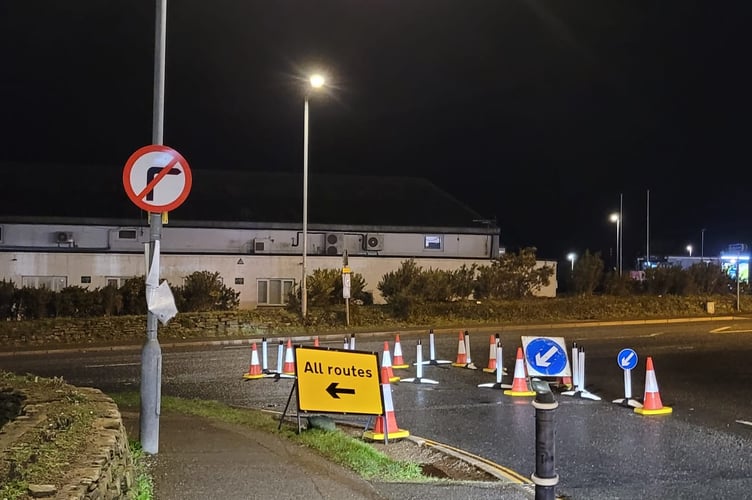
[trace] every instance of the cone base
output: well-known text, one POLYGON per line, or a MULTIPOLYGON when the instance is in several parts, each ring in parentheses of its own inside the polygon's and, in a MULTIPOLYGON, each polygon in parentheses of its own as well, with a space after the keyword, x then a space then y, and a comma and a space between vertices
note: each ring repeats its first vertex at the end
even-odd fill
POLYGON ((258 374, 253 374, 247 373, 243 375, 243 378, 249 380, 263 378, 266 376, 262 373, 258 374))
POLYGON ((386 437, 391 440, 392 439, 399 439, 404 438, 410 436, 409 430, 398 429, 395 431, 390 431, 386 434, 382 433, 378 433, 371 431, 365 431, 362 438, 374 441, 384 441, 386 437))
POLYGON ((668 414, 672 413, 672 407, 664 407, 657 409, 648 409, 644 408, 635 408, 634 411, 635 413, 643 415, 655 415, 668 414))
POLYGON ((412 377, 414 378, 410 378, 402 379, 401 382, 411 383, 422 384, 439 384, 439 382, 435 380, 431 379, 423 378, 412 377))
POLYGON ((452 363, 452 366, 455 367, 477 370, 477 368, 472 362, 470 363, 452 363))
POLYGON ((392 365, 392 368, 395 369, 404 369, 409 368, 409 365, 405 364, 400 364, 396 365, 392 365))
POLYGON ((483 384, 478 384, 478 386, 476 387, 482 388, 503 389, 511 389, 513 385, 501 383, 485 383, 483 384))
POLYGON ((496 368, 483 368, 482 371, 486 373, 494 373, 496 372, 496 368))
POLYGON ((393 376, 388 378, 390 383, 399 382, 401 379, 401 377, 397 376, 393 376))
POLYGON ((506 390, 505 389, 504 394, 510 396, 534 396, 537 394, 533 391, 520 391, 510 390, 506 390))

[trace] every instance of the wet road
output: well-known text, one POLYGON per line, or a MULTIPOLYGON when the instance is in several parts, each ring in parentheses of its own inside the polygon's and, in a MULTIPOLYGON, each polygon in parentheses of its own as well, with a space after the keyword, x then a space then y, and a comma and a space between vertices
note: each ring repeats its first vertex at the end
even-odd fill
MULTIPOLYGON (((752 420, 752 321, 730 321, 557 329, 545 328, 502 331, 503 365, 509 373, 502 382, 511 384, 516 348, 521 345, 521 336, 563 337, 569 350, 573 341, 585 349, 585 379, 588 392, 603 398, 597 401, 556 394, 559 406, 555 411, 556 439, 556 469, 560 479, 556 492, 576 499, 679 498, 748 498, 752 489, 752 467, 748 458, 752 443, 752 427, 735 422, 752 420), (663 405, 674 407, 671 415, 643 416, 610 401, 624 396, 624 373, 615 360, 618 352, 625 347, 633 348, 641 359, 631 376, 633 397, 643 396, 646 356, 652 356, 663 405)), ((397 423, 411 433, 468 450, 529 476, 534 470, 535 414, 530 397, 507 397, 502 390, 476 387, 481 383, 494 382, 497 376, 479 370, 488 364, 490 330, 471 330, 471 357, 478 370, 444 366, 424 366, 423 377, 438 380, 437 385, 399 383, 391 384, 397 423)), ((250 349, 246 346, 163 350, 162 393, 168 395, 214 399, 240 406, 282 410, 291 393, 292 379, 243 381, 242 374, 248 370, 250 349)), ((140 350, 52 354, 41 356, 0 357, 0 365, 5 369, 48 376, 62 376, 72 384, 98 387, 107 392, 140 389, 140 350)), ((455 361, 458 349, 457 332, 438 332, 435 337, 436 359, 455 361)), ((402 334, 401 343, 405 361, 412 364, 416 356, 416 340, 422 340, 424 360, 429 358, 428 334, 402 334)), ((382 352, 385 338, 393 348, 394 336, 357 338, 356 350, 382 352)), ((276 367, 276 345, 270 344, 268 366, 276 367)), ((415 366, 394 373, 404 378, 416 376, 415 366)), ((341 349, 342 339, 323 340, 321 344, 341 349)))

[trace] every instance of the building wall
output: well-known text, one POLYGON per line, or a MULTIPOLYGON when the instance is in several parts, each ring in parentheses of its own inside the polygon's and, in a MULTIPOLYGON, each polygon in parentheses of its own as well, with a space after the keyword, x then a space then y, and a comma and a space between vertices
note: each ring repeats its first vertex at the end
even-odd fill
MULTIPOLYGON (((0 255, 0 279, 10 280, 22 287, 25 277, 40 276, 57 276, 65 278, 64 285, 100 288, 107 285, 107 279, 124 279, 145 274, 146 264, 144 254, 53 253, 47 252, 11 252, 0 255), (90 277, 90 283, 82 283, 82 277, 90 277)), ((241 254, 230 255, 186 254, 165 254, 160 256, 160 276, 173 285, 182 285, 184 277, 196 271, 218 272, 227 286, 240 293, 241 308, 252 308, 258 304, 257 279, 289 279, 299 284, 302 272, 302 260, 300 256, 265 256, 241 254)), ((376 286, 386 273, 398 269, 406 259, 401 257, 349 257, 349 266, 353 273, 361 274, 366 282, 366 291, 373 293, 375 303, 383 303, 383 299, 376 286)), ((454 270, 463 265, 490 265, 489 259, 463 259, 415 258, 416 264, 426 269, 454 270)), ((309 256, 307 260, 309 275, 316 269, 342 269, 342 256, 309 256)), ((537 295, 549 297, 555 296, 557 284, 554 277, 551 284, 537 295)), ((555 262, 538 261, 538 266, 555 266, 555 262)))
MULTIPOLYGON (((12 280, 17 286, 47 286, 54 289, 70 286, 100 288, 112 283, 119 285, 128 278, 145 275, 146 266, 145 248, 149 240, 149 228, 125 225, 80 225, 3 223, 0 244, 0 279, 12 280)), ((218 272, 226 286, 240 292, 241 308, 252 308, 259 303, 258 280, 283 280, 288 284, 299 285, 302 273, 302 239, 300 230, 279 228, 174 227, 169 225, 162 228, 160 276, 174 285, 182 285, 184 278, 197 271, 218 272)), ((339 228, 325 231, 309 230, 307 266, 309 276, 315 269, 342 269, 343 251, 347 250, 350 269, 364 277, 367 291, 373 293, 375 303, 384 303, 377 286, 384 275, 399 268, 404 261, 411 258, 424 269, 454 270, 464 265, 489 265, 492 257, 498 255, 498 231, 478 234, 460 229, 416 228, 389 231, 370 228, 356 230, 339 228), (440 248, 425 248, 428 235, 440 237, 440 248)), ((551 285, 540 291, 541 296, 555 296, 557 285, 554 274, 551 285)), ((538 266, 556 263, 539 261, 538 266)))

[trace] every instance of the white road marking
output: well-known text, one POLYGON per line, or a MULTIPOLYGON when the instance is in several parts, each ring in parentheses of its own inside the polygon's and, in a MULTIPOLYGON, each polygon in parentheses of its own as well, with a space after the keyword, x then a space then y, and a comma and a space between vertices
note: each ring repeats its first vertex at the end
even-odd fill
POLYGON ((721 327, 710 331, 709 333, 722 333, 726 334, 731 333, 752 333, 752 329, 736 330, 730 330, 730 327, 721 327))
POLYGON ((86 365, 83 367, 88 368, 105 368, 112 367, 133 366, 137 366, 141 364, 142 363, 119 363, 115 364, 104 364, 90 365, 86 365))
POLYGON ((752 422, 744 420, 736 420, 737 423, 744 425, 752 426, 752 422))

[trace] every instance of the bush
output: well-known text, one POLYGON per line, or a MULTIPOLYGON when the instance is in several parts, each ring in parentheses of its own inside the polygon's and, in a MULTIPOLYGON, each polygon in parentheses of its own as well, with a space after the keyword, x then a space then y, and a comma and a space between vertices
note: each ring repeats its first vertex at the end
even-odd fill
POLYGON ((179 302, 185 312, 201 312, 217 310, 232 310, 238 308, 240 293, 224 285, 218 272, 202 271, 197 271, 185 277, 184 285, 173 290, 173 294, 176 298, 176 304, 179 302))
POLYGON ((16 302, 17 298, 16 297, 17 292, 15 285, 12 281, 3 280, 0 281, 0 320, 5 320, 13 318, 15 315, 17 306, 16 302))

